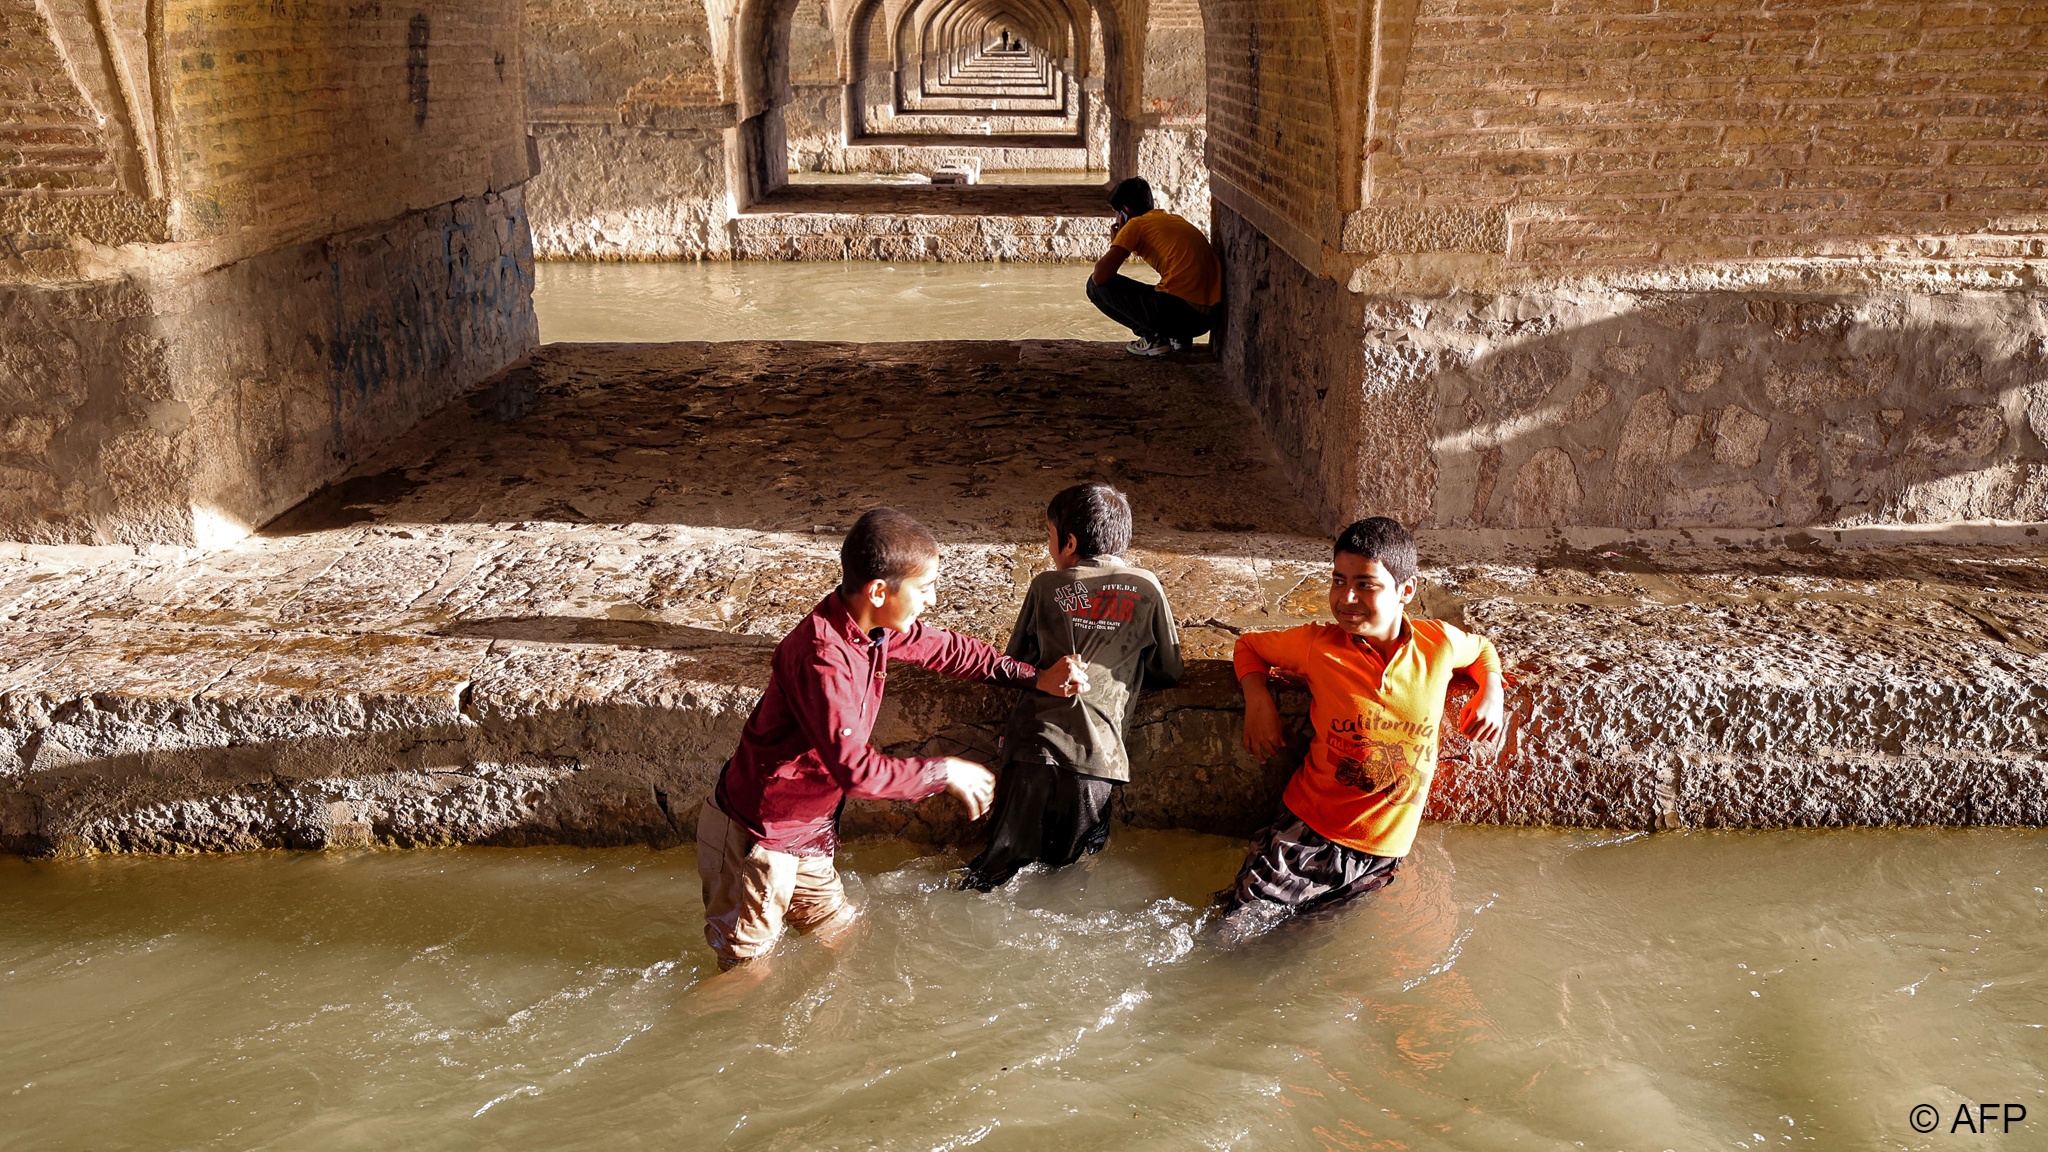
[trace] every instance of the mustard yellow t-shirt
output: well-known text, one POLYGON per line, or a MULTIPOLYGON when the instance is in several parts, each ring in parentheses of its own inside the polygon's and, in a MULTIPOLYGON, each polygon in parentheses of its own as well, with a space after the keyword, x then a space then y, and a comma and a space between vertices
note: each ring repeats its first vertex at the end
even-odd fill
POLYGON ((1155 209, 1129 219, 1116 233, 1112 243, 1137 255, 1161 275, 1158 289, 1205 309, 1220 302, 1222 294, 1222 272, 1212 246, 1202 232, 1186 220, 1165 210, 1155 209))
POLYGON ((1253 672, 1280 671, 1305 679, 1311 692, 1312 740, 1306 760, 1291 779, 1282 797, 1289 810, 1328 840, 1375 856, 1404 857, 1412 847, 1436 765, 1446 692, 1454 672, 1476 665, 1497 674, 1500 662, 1491 642, 1442 621, 1410 618, 1405 639, 1389 661, 1333 624, 1313 624, 1280 631, 1243 634, 1236 643, 1233 663, 1239 679, 1253 672))

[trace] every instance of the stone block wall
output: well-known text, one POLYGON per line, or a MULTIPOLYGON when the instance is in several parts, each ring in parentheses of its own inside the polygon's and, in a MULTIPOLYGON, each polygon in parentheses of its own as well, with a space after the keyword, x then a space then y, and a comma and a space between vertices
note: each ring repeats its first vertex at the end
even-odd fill
POLYGON ((532 256, 519 192, 517 188, 410 213, 384 224, 239 260, 196 276, 155 283, 127 278, 48 285, 0 283, 0 510, 0 539, 38 543, 219 544, 259 526, 533 345, 538 334, 531 306, 532 256))
POLYGON ((1756 291, 1536 292, 1429 300, 1365 298, 1367 356, 1392 347, 1436 408, 1430 433, 1438 474, 1433 507, 1413 509, 1416 517, 1441 526, 1540 528, 1581 523, 1637 528, 1764 527, 2048 519, 2048 292, 1981 291, 1804 293, 1756 291))
POLYGON ((1361 439, 1371 428, 1414 426, 1415 420, 1368 424, 1365 417, 1370 390, 1344 384, 1363 379, 1362 342, 1351 336, 1363 330, 1362 300, 1342 285, 1309 270, 1218 197, 1213 210, 1213 240, 1225 273, 1225 325, 1211 337, 1226 373, 1260 417, 1292 484, 1324 524, 1340 524, 1357 504, 1360 467, 1368 453, 1361 439))
POLYGON ((1274 241, 1219 203, 1215 230, 1226 265, 1230 314, 1221 349, 1228 370, 1262 417, 1296 485, 1329 526, 1380 513, 1424 527, 1542 529, 1585 525, 1630 529, 1758 528, 2048 520, 2048 290, 1821 291, 1568 287, 1498 292, 1360 292, 1308 272, 1274 241))
POLYGON ((1107 248, 1113 235, 1113 218, 1098 216, 1027 215, 946 215, 906 213, 843 213, 819 211, 800 213, 759 213, 741 217, 734 226, 732 255, 738 259, 799 261, 844 260, 903 262, 1080 262, 1096 260, 1107 248))
POLYGON ((528 187, 535 252, 549 259, 652 260, 723 258, 730 255, 735 195, 730 187, 729 132, 713 128, 650 128, 616 124, 536 123, 534 129, 542 173, 528 187))
POLYGON ((1159 206, 1189 219, 1205 231, 1209 231, 1211 193, 1208 169, 1206 43, 1201 7, 1195 0, 1156 0, 1146 6, 1139 114, 1135 134, 1131 174, 1143 177, 1152 185, 1159 206))

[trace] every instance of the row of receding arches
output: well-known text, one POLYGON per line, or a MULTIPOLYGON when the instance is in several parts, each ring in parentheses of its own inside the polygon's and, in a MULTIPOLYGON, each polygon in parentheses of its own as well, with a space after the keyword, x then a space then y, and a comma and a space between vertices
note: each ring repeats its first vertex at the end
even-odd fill
POLYGON ((1013 130, 1077 132, 1084 8, 1078 28, 1075 12, 1050 0, 910 0, 893 15, 877 0, 853 27, 855 58, 866 63, 861 76, 861 135, 879 135, 891 132, 957 132, 965 118, 979 116, 1013 130))
POLYGON ((781 183, 777 170, 807 147, 816 153, 837 145, 936 142, 1061 152, 1047 167, 1105 168, 1113 124, 1126 104, 1136 108, 1135 91, 1123 97, 1121 71, 1139 72, 1118 59, 1122 18, 1110 0, 768 0, 742 11, 739 53, 742 114, 749 143, 748 169, 767 188, 781 183))

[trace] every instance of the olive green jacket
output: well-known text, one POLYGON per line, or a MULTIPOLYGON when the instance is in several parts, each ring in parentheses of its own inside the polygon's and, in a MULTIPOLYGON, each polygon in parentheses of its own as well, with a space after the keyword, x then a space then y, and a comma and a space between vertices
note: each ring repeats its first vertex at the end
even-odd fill
POLYGON ((1112 556, 1086 559, 1072 569, 1043 572, 1032 581, 1009 640, 1008 656, 1044 668, 1070 654, 1080 654, 1087 663, 1091 687, 1078 698, 1063 698, 1026 688, 1012 710, 1004 735, 1004 761, 1048 759, 1085 775, 1126 782, 1131 778, 1124 738, 1143 687, 1171 685, 1181 677, 1183 665, 1172 612, 1155 575, 1112 556))

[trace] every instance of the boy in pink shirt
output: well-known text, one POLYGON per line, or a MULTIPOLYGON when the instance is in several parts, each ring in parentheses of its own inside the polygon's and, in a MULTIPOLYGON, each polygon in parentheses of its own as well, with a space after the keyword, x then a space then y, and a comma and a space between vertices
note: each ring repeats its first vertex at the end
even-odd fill
POLYGON ((847 798, 915 800, 950 791, 976 820, 987 810, 995 786, 984 766, 955 757, 897 758, 869 745, 891 661, 910 663, 952 676, 1072 697, 1088 687, 1085 665, 1070 657, 1044 670, 1008 657, 983 642, 919 622, 918 617, 936 601, 939 553, 935 540, 915 519, 892 508, 877 508, 860 517, 841 547, 842 581, 776 648, 768 684, 697 823, 698 861, 706 915, 705 936, 725 970, 770 951, 786 926, 829 937, 854 919, 834 864, 840 810, 847 798))

